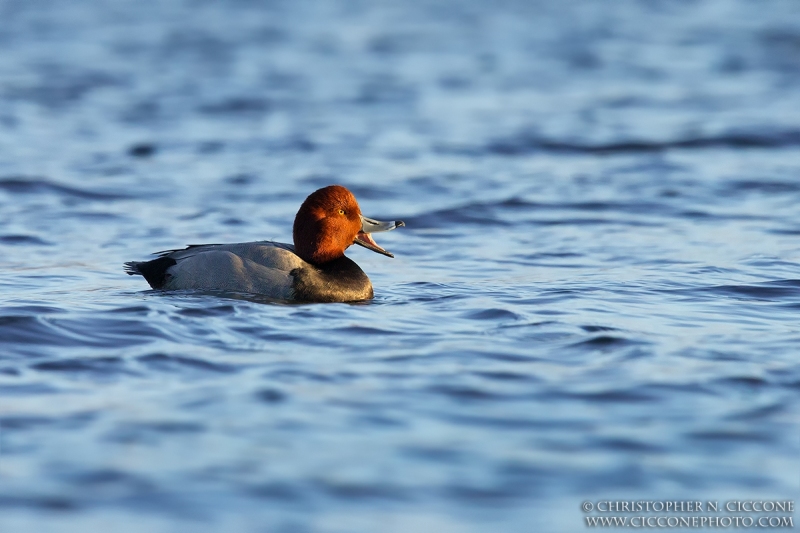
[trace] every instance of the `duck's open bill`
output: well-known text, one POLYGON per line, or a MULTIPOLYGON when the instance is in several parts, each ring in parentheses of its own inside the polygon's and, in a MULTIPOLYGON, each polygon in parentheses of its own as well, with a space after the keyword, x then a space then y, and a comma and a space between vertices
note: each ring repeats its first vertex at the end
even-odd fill
POLYGON ((354 243, 362 246, 376 252, 393 258, 395 256, 378 245, 372 237, 370 233, 389 231, 405 225, 403 221, 387 221, 389 222, 380 221, 361 216, 362 226, 354 241, 354 243))

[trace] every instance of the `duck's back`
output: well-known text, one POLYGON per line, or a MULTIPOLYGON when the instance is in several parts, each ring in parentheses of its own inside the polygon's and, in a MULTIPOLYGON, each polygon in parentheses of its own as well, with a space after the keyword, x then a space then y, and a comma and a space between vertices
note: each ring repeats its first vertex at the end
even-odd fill
POLYGON ((367 277, 357 265, 346 257, 341 258, 319 267, 313 265, 296 256, 293 245, 268 241, 219 245, 195 245, 179 250, 171 250, 161 253, 159 258, 151 261, 126 263, 128 274, 142 274, 153 288, 168 290, 195 289, 253 293, 284 300, 319 301, 351 301, 372 298, 372 286, 367 277))

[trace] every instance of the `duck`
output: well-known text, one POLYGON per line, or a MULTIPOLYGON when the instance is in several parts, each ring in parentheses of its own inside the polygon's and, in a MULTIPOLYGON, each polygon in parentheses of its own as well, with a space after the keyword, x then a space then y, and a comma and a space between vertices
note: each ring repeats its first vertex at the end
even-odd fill
POLYGON ((403 221, 381 221, 363 216, 354 194, 342 185, 331 185, 312 192, 300 206, 293 223, 293 244, 265 241, 225 244, 190 245, 185 248, 156 252, 157 258, 149 261, 131 261, 124 264, 126 274, 143 276, 151 288, 159 290, 207 290, 254 294, 277 300, 305 302, 351 302, 373 299, 374 293, 370 279, 356 263, 345 255, 345 249, 355 244, 391 258, 395 256, 374 242, 373 233, 389 231, 406 225, 403 221))

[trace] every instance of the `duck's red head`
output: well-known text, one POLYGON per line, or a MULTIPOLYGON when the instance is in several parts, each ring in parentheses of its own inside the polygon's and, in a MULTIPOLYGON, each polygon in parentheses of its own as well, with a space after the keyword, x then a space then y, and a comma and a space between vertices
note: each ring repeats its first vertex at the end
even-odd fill
POLYGON ((308 196, 299 209, 294 221, 293 230, 293 239, 297 255, 307 262, 319 265, 342 257, 349 246, 356 243, 383 254, 392 256, 389 252, 378 246, 369 233, 379 231, 387 231, 403 225, 402 221, 388 222, 379 222, 363 217, 354 195, 345 187, 338 185, 332 185, 319 189, 308 196))

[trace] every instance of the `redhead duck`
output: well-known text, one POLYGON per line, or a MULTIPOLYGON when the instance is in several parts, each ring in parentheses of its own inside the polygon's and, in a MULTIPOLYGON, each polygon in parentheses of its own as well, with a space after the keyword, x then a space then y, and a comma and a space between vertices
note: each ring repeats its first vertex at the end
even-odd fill
POLYGON ((150 261, 125 263, 128 275, 142 275, 153 289, 175 290, 184 289, 219 290, 260 294, 276 299, 313 302, 343 302, 369 299, 374 296, 371 281, 357 264, 343 254, 353 243, 390 257, 395 257, 376 243, 370 233, 392 230, 405 224, 401 221, 383 222, 364 217, 353 194, 343 186, 332 185, 313 192, 302 204, 294 220, 293 231, 294 245, 265 241, 231 244, 191 245, 184 249, 160 252, 158 258, 150 261))

